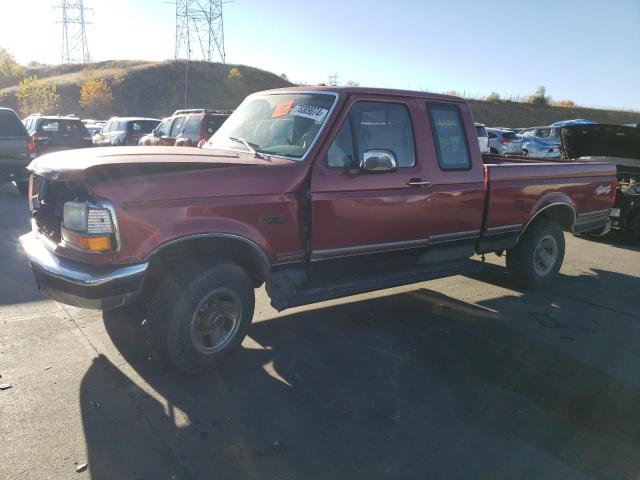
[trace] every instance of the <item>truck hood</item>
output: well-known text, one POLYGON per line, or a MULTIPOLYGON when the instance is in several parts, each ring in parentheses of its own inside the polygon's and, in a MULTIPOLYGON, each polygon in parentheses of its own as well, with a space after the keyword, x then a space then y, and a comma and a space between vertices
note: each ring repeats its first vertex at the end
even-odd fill
POLYGON ((577 125, 563 127, 560 132, 564 152, 568 158, 593 157, 608 157, 617 159, 615 163, 619 164, 634 165, 640 167, 640 128, 617 125, 597 124, 577 125))
POLYGON ((146 167, 150 167, 157 171, 166 167, 167 170, 193 167, 204 168, 212 167, 291 164, 296 161, 273 157, 257 158, 248 153, 217 150, 210 150, 187 147, 156 147, 136 146, 134 147, 114 147, 94 148, 60 151, 44 155, 33 160, 27 168, 33 173, 55 180, 84 180, 90 171, 105 167, 132 166, 138 166, 140 171, 146 167))

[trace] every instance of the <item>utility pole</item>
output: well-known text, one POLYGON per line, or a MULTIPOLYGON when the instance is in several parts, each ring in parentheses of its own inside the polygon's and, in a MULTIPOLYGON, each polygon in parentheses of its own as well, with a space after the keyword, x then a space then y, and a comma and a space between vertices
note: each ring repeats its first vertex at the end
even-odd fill
POLYGON ((333 74, 328 76, 328 85, 331 86, 338 86, 338 74, 336 73, 333 74))
POLYGON ((77 63, 89 63, 91 59, 88 48, 86 32, 86 25, 91 23, 86 20, 85 11, 91 9, 84 7, 84 0, 60 0, 60 3, 55 7, 62 11, 62 20, 58 23, 62 24, 62 64, 77 63))
POLYGON ((175 58, 188 60, 196 59, 211 62, 217 59, 224 64, 226 60, 225 45, 224 41, 223 6, 223 0, 176 0, 175 58))

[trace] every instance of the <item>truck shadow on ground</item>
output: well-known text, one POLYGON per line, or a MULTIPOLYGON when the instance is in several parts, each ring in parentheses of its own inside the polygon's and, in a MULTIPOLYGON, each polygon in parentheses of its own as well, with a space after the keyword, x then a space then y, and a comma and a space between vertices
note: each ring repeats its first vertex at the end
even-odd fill
POLYGON ((2 274, 0 278, 0 305, 8 305, 41 300, 45 299, 34 287, 33 276, 28 265, 27 259, 19 253, 18 240, 19 236, 30 231, 29 210, 26 196, 19 194, 13 185, 9 184, 0 185, 0 262, 2 274))
MULTIPOLYGON (((252 479, 401 478, 631 478, 640 471, 640 390, 610 372, 586 362, 565 346, 579 343, 559 340, 557 330, 540 326, 533 314, 546 312, 550 292, 519 293, 520 298, 500 297, 474 304, 425 289, 294 313, 255 323, 249 332, 250 339, 217 370, 199 378, 185 378, 164 370, 147 357, 139 313, 125 309, 103 313, 107 333, 125 360, 117 365, 104 355, 97 357, 83 379, 80 398, 92 479, 153 479, 248 478, 252 479)), ((554 292, 555 318, 563 324, 589 323, 572 300, 554 292)), ((637 288, 637 278, 599 271, 594 276, 578 279, 585 284, 611 281, 625 291, 637 288)), ((479 275, 483 280, 499 284, 505 279, 489 265, 479 275)))

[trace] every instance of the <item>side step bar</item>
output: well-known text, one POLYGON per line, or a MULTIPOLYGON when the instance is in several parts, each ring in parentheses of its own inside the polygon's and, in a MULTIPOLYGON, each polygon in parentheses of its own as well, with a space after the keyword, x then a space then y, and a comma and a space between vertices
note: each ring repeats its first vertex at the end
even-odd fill
POLYGON ((451 262, 445 262, 414 269, 404 272, 350 279, 342 283, 320 284, 311 284, 304 288, 292 290, 279 290, 272 292, 271 305, 279 311, 303 305, 325 301, 353 295, 426 281, 456 275, 474 273, 479 270, 482 263, 468 259, 451 262))

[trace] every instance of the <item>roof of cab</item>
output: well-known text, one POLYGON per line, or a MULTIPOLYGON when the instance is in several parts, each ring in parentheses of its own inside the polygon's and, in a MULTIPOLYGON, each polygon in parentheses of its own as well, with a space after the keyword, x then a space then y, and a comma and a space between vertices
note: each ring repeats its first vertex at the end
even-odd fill
POLYGON ((415 97, 454 102, 461 102, 466 103, 465 99, 455 96, 419 91, 379 88, 356 87, 320 86, 299 86, 297 87, 288 87, 257 92, 257 94, 264 93, 306 92, 316 92, 314 91, 342 94, 359 94, 389 96, 415 97))

